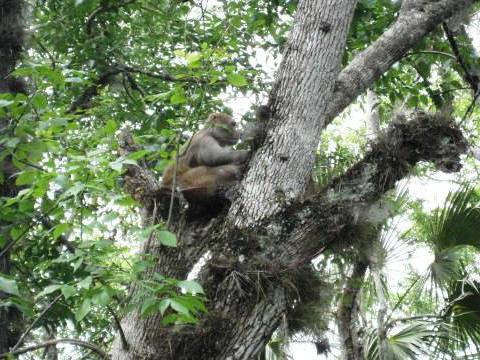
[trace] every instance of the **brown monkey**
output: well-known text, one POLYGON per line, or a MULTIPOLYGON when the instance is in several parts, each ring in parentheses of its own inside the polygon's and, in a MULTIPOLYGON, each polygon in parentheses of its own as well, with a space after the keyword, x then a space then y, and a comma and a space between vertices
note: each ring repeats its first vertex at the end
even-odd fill
POLYGON ((240 135, 236 128, 236 123, 229 115, 222 113, 214 113, 209 115, 205 128, 194 134, 183 153, 179 156, 178 165, 172 164, 166 168, 163 177, 163 187, 171 189, 176 170, 176 185, 182 192, 186 199, 190 202, 200 203, 213 198, 218 193, 227 189, 240 179, 242 174, 242 165, 247 159, 250 151, 244 150, 234 150, 230 147, 240 139, 240 135))

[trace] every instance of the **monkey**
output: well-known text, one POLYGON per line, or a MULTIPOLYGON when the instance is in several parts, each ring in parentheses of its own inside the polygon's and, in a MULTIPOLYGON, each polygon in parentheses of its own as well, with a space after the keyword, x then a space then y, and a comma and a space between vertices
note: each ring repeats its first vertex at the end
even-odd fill
POLYGON ((189 203, 206 203, 231 187, 241 179, 243 166, 249 157, 250 152, 246 150, 235 150, 231 148, 240 138, 240 134, 236 128, 236 123, 231 116, 223 113, 211 113, 207 120, 206 127, 193 135, 182 154, 178 157, 178 163, 170 164, 164 171, 162 184, 163 188, 171 189, 176 171, 176 184, 189 203))

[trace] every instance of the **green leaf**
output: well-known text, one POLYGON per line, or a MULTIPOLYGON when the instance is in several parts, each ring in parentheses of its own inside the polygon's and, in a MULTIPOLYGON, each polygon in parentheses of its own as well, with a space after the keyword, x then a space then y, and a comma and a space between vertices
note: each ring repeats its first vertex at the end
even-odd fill
POLYGON ((63 295, 66 300, 72 296, 76 293, 76 289, 72 286, 68 285, 64 285, 61 287, 61 291, 63 295))
POLYGON ((15 137, 11 138, 5 138, 7 139, 3 141, 3 145, 4 144, 6 148, 13 149, 20 143, 20 139, 15 137))
POLYGON ((81 322, 90 311, 91 309, 91 299, 85 299, 75 314, 75 318, 77 322, 81 322))
POLYGON ((0 291, 4 292, 5 293, 17 296, 21 296, 20 295, 17 284, 15 280, 8 279, 0 275, 0 291))
POLYGON ((90 288, 90 287, 92 283, 92 276, 88 276, 76 284, 78 285, 78 287, 86 289, 90 288))
POLYGON ((204 294, 204 291, 201 285, 194 281, 186 280, 182 281, 181 281, 176 285, 180 288, 186 292, 192 294, 204 294))
POLYGON ((111 297, 109 292, 107 289, 103 289, 100 293, 96 294, 92 299, 92 302, 97 305, 101 306, 105 306, 109 304, 111 300, 111 297))
POLYGON ((177 88, 173 94, 170 98, 170 100, 171 104, 176 105, 182 104, 186 103, 187 98, 186 100, 185 92, 183 88, 177 88))
POLYGON ((147 316, 151 314, 155 311, 157 302, 157 299, 153 297, 150 297, 143 301, 140 312, 142 316, 147 316))
POLYGON ((71 187, 64 193, 65 197, 71 196, 75 196, 84 191, 85 187, 85 185, 81 183, 77 183, 71 187))
POLYGON ((122 161, 117 160, 109 163, 110 168, 118 172, 119 173, 121 173, 123 168, 123 164, 122 161))
POLYGON ((232 73, 227 75, 227 79, 230 84, 236 87, 242 87, 248 85, 248 83, 245 77, 242 75, 238 73, 232 73))
POLYGON ((61 224, 56 225, 53 231, 53 236, 54 240, 58 239, 58 238, 72 227, 70 226, 72 225, 63 223, 61 224))
POLYGON ((170 305, 170 299, 164 299, 159 303, 158 307, 162 316, 163 316, 165 312, 168 308, 170 305))
POLYGON ((37 94, 33 96, 32 100, 32 104, 38 109, 43 109, 47 107, 48 103, 46 96, 42 94, 37 94))
POLYGON ((0 99, 0 108, 9 106, 13 104, 14 102, 15 101, 9 100, 0 99))
POLYGON ((200 53, 188 53, 186 57, 188 67, 194 69, 194 68, 198 68, 201 66, 201 62, 202 54, 200 53))
POLYGON ((25 234, 25 230, 27 229, 20 227, 15 227, 11 229, 10 232, 11 237, 15 240, 17 240, 25 234))
POLYGON ((114 134, 118 127, 116 121, 112 119, 109 119, 106 124, 104 128, 106 134, 114 134))
POLYGON ((36 295, 36 298, 40 298, 44 296, 54 292, 62 288, 62 285, 50 285, 46 287, 45 287, 43 291, 36 295))
POLYGON ((168 246, 171 247, 176 247, 177 245, 177 240, 175 234, 172 233, 168 231, 158 231, 157 234, 158 239, 162 245, 168 246))
POLYGON ((16 184, 20 186, 24 185, 28 185, 33 183, 35 179, 38 175, 38 172, 33 170, 29 170, 31 171, 22 171, 18 177, 16 179, 16 184))
POLYGON ((176 311, 182 314, 189 315, 190 313, 189 309, 180 303, 173 299, 170 299, 170 306, 176 311))
POLYGON ((81 257, 76 261, 74 262, 73 267, 74 272, 79 269, 83 262, 84 258, 82 257, 81 257))

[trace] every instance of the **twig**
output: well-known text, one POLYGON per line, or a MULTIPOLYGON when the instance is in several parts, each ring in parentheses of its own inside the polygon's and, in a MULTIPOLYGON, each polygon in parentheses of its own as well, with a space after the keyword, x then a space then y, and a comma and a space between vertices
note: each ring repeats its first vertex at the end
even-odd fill
POLYGON ((108 305, 107 304, 107 308, 110 313, 114 319, 116 325, 119 332, 122 345, 122 349, 128 351, 129 349, 129 345, 127 341, 122 327, 119 319, 113 309, 108 305))
POLYGON ((138 84, 131 74, 132 73, 126 72, 125 75, 132 89, 140 93, 140 94, 143 98, 145 96, 145 92, 143 90, 138 84))
POLYGON ((54 57, 49 51, 42 43, 34 34, 32 34, 30 35, 39 46, 40 49, 45 53, 46 53, 49 58, 51 62, 52 69, 55 69, 56 67, 56 62, 54 57))
POLYGON ((480 95, 480 91, 478 91, 475 95, 472 101, 466 111, 464 115, 458 125, 462 125, 466 119, 470 116, 474 109, 476 102, 480 95))
POLYGON ((137 0, 128 0, 123 3, 117 4, 119 3, 109 6, 104 6, 103 4, 98 7, 95 9, 93 11, 88 17, 86 23, 86 32, 89 36, 90 35, 92 34, 93 22, 98 15, 104 12, 113 11, 120 9, 120 8, 128 5, 136 1, 137 0))
POLYGON ((30 332, 32 329, 38 322, 53 306, 56 302, 60 300, 63 295, 59 294, 52 302, 47 305, 44 309, 38 316, 30 325, 24 332, 21 336, 18 341, 13 347, 11 351, 13 353, 23 342, 25 338, 30 332))
POLYGON ((417 320, 437 319, 442 319, 442 316, 438 315, 429 314, 425 315, 421 315, 408 317, 401 318, 397 318, 393 319, 387 323, 385 327, 388 329, 392 327, 395 323, 400 322, 405 322, 417 320))
POLYGON ((178 78, 166 72, 158 73, 151 72, 125 65, 121 64, 117 64, 116 68, 121 71, 131 73, 136 73, 165 81, 172 82, 186 82, 201 83, 205 83, 205 80, 193 77, 178 78))
POLYGON ((447 23, 445 21, 442 25, 453 52, 457 61, 465 73, 465 80, 470 84, 475 95, 478 90, 478 80, 474 78, 470 72, 469 68, 462 56, 459 49, 458 45, 454 36, 448 27, 447 23))
POLYGON ((68 111, 68 113, 74 113, 78 110, 85 109, 92 98, 98 95, 99 89, 109 85, 114 77, 120 73, 136 73, 158 79, 169 82, 180 82, 203 83, 207 83, 207 81, 202 79, 190 77, 182 78, 178 78, 166 72, 160 73, 155 73, 135 68, 121 64, 117 64, 108 69, 104 73, 82 92, 82 94, 73 102, 68 111))
POLYGON ((419 54, 423 54, 440 55, 455 59, 456 61, 456 57, 453 55, 449 53, 444 52, 435 50, 423 50, 419 51, 416 51, 407 53, 404 58, 411 56, 413 56, 419 54))
MULTIPOLYGON (((68 240, 66 236, 60 234, 59 238, 62 245, 63 244, 71 254, 75 253, 75 246, 68 240)), ((53 230, 54 226, 50 220, 46 217, 41 217, 40 221, 44 227, 48 230, 53 230)))
POLYGON ((27 161, 20 159, 19 159, 15 156, 13 156, 18 162, 23 163, 23 164, 28 166, 34 168, 43 172, 49 172, 43 168, 42 167, 35 164, 33 164, 27 161))
POLYGON ((72 104, 69 109, 67 113, 75 113, 77 110, 86 108, 88 103, 93 97, 97 95, 100 88, 108 85, 112 80, 114 76, 121 72, 121 70, 116 68, 111 68, 100 75, 98 79, 94 81, 92 85, 88 86, 76 100, 72 104))
POLYGON ((76 339, 68 338, 59 339, 51 340, 38 344, 16 350, 13 350, 7 353, 0 354, 0 359, 6 359, 10 357, 8 356, 14 355, 18 355, 36 350, 42 348, 58 344, 59 343, 68 343, 90 349, 100 355, 102 359, 108 359, 107 353, 95 345, 91 343, 76 339))
POLYGON ((17 238, 12 240, 4 247, 0 253, 0 259, 12 248, 14 244, 22 238, 30 229, 28 226, 23 232, 19 234, 17 238))
POLYGON ((172 182, 171 193, 167 223, 166 227, 169 231, 173 210, 174 199, 176 188, 176 184, 178 167, 179 159, 179 137, 177 137, 176 146, 177 147, 176 152, 176 157, 175 170, 173 176, 172 182))

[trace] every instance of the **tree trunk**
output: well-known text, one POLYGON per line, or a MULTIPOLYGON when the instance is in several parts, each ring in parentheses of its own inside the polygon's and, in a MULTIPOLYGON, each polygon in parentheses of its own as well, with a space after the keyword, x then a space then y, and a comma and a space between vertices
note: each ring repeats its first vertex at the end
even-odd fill
POLYGON ((241 194, 231 207, 228 220, 240 229, 253 226, 276 213, 282 208, 282 204, 299 198, 303 193, 310 179, 321 132, 325 126, 325 111, 334 88, 334 83, 339 73, 349 27, 356 1, 352 0, 336 1, 325 1, 300 1, 292 30, 287 43, 282 63, 274 87, 270 96, 270 106, 273 118, 264 146, 256 153, 249 171, 243 180, 241 194))
MULTIPOLYGON (((24 91, 23 82, 14 78, 11 73, 15 68, 23 47, 23 1, 17 0, 0 0, 0 93, 15 93, 24 91)), ((0 353, 8 352, 9 348, 17 342, 20 335, 21 321, 19 312, 16 308, 10 307, 0 307, 0 353)), ((12 197, 16 195, 18 190, 15 184, 15 180, 14 175, 16 171, 9 156, 3 160, 0 160, 0 197, 12 197)), ((0 257, 0 274, 9 274, 11 269, 10 256, 8 249, 0 257)), ((7 246, 11 240, 8 227, 9 223, 0 219, 0 230, 7 246)), ((0 119, 0 127, 1 131, 6 131, 8 124, 8 119, 0 119)), ((5 299, 5 294, 0 291, 0 300, 5 299)), ((0 248, 0 254, 6 249, 0 248)), ((3 150, 0 144, 0 152, 3 150)))
POLYGON ((359 335, 360 331, 359 320, 359 311, 358 299, 368 267, 368 261, 362 259, 355 262, 351 275, 346 279, 338 305, 337 316, 337 320, 343 360, 360 360, 364 359, 363 352, 362 339, 359 335))

